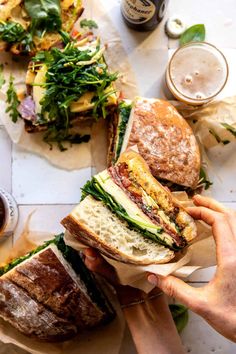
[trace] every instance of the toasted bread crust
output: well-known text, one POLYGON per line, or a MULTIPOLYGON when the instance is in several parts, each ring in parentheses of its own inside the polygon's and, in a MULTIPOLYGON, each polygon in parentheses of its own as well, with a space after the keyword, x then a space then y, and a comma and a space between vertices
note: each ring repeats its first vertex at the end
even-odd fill
POLYGON ((137 146, 140 154, 146 161, 150 168, 152 173, 155 177, 170 181, 174 183, 188 187, 195 188, 199 180, 200 166, 200 152, 196 139, 190 126, 171 104, 167 101, 156 99, 149 99, 137 97, 134 102, 130 120, 131 128, 126 147, 128 149, 133 146, 137 146))
POLYGON ((95 326, 101 322, 104 314, 90 299, 81 289, 83 288, 84 284, 80 284, 81 288, 71 277, 52 249, 49 248, 36 255, 25 263, 16 267, 11 271, 6 274, 7 278, 27 291, 33 299, 44 305, 60 317, 65 319, 71 322, 80 328, 89 328, 95 326))
POLYGON ((32 337, 42 341, 55 342, 63 341, 69 339, 77 334, 77 329, 75 325, 64 319, 59 317, 41 304, 31 298, 31 297, 27 292, 7 278, 6 276, 0 277, 0 316, 21 332, 29 337, 32 337))
POLYGON ((88 227, 77 220, 70 214, 61 221, 61 222, 64 227, 79 241, 89 246, 97 249, 103 254, 109 257, 124 263, 128 263, 138 265, 160 264, 169 262, 173 257, 171 256, 167 257, 161 261, 155 261, 153 260, 149 262, 141 261, 137 261, 115 248, 108 244, 104 242, 91 230, 88 227))
POLYGON ((197 235, 197 231, 196 226, 194 221, 187 211, 171 193, 171 192, 162 186, 153 176, 150 172, 149 166, 145 160, 137 153, 134 151, 130 150, 123 153, 119 158, 117 163, 122 163, 124 162, 127 166, 128 170, 138 182, 145 192, 155 200, 157 200, 162 209, 166 212, 173 214, 178 224, 184 227, 183 235, 187 242, 189 242, 194 239, 197 235))

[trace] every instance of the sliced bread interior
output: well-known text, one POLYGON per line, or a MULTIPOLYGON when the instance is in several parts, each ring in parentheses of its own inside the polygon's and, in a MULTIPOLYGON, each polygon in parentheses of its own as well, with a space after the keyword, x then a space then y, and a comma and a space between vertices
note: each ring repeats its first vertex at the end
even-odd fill
POLYGON ((127 223, 118 219, 116 215, 109 210, 102 202, 98 201, 91 196, 87 196, 67 217, 62 220, 62 223, 70 233, 86 244, 96 248, 106 255, 115 259, 123 262, 143 265, 165 263, 171 260, 175 255, 173 251, 149 239, 144 238, 139 232, 130 229, 127 223))

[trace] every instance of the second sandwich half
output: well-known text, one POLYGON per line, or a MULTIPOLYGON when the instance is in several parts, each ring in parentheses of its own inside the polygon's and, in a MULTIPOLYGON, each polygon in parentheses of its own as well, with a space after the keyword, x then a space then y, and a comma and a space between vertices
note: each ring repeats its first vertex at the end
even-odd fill
POLYGON ((82 199, 80 203, 67 217, 63 219, 62 223, 70 233, 85 244, 96 248, 106 255, 120 261, 136 264, 151 264, 166 263, 175 257, 175 253, 187 246, 197 235, 196 225, 188 213, 179 203, 152 175, 144 159, 134 151, 129 151, 122 154, 115 165, 94 176, 82 189, 82 199))

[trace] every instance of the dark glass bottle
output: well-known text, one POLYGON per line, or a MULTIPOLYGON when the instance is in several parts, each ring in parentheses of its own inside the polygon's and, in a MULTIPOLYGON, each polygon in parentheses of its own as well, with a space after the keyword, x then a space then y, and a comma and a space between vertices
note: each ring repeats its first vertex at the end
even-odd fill
POLYGON ((125 21, 129 27, 138 31, 150 31, 156 28, 163 18, 165 14, 169 0, 121 0, 121 9, 122 15, 125 21))

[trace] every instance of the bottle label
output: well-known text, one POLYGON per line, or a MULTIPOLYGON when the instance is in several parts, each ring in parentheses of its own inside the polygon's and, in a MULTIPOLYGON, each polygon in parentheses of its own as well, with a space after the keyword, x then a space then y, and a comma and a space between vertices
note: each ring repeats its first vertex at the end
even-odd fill
POLYGON ((130 23, 137 24, 142 24, 148 22, 154 16, 156 9, 156 8, 153 2, 149 0, 123 0, 122 3, 122 7, 121 7, 123 15, 130 23))

